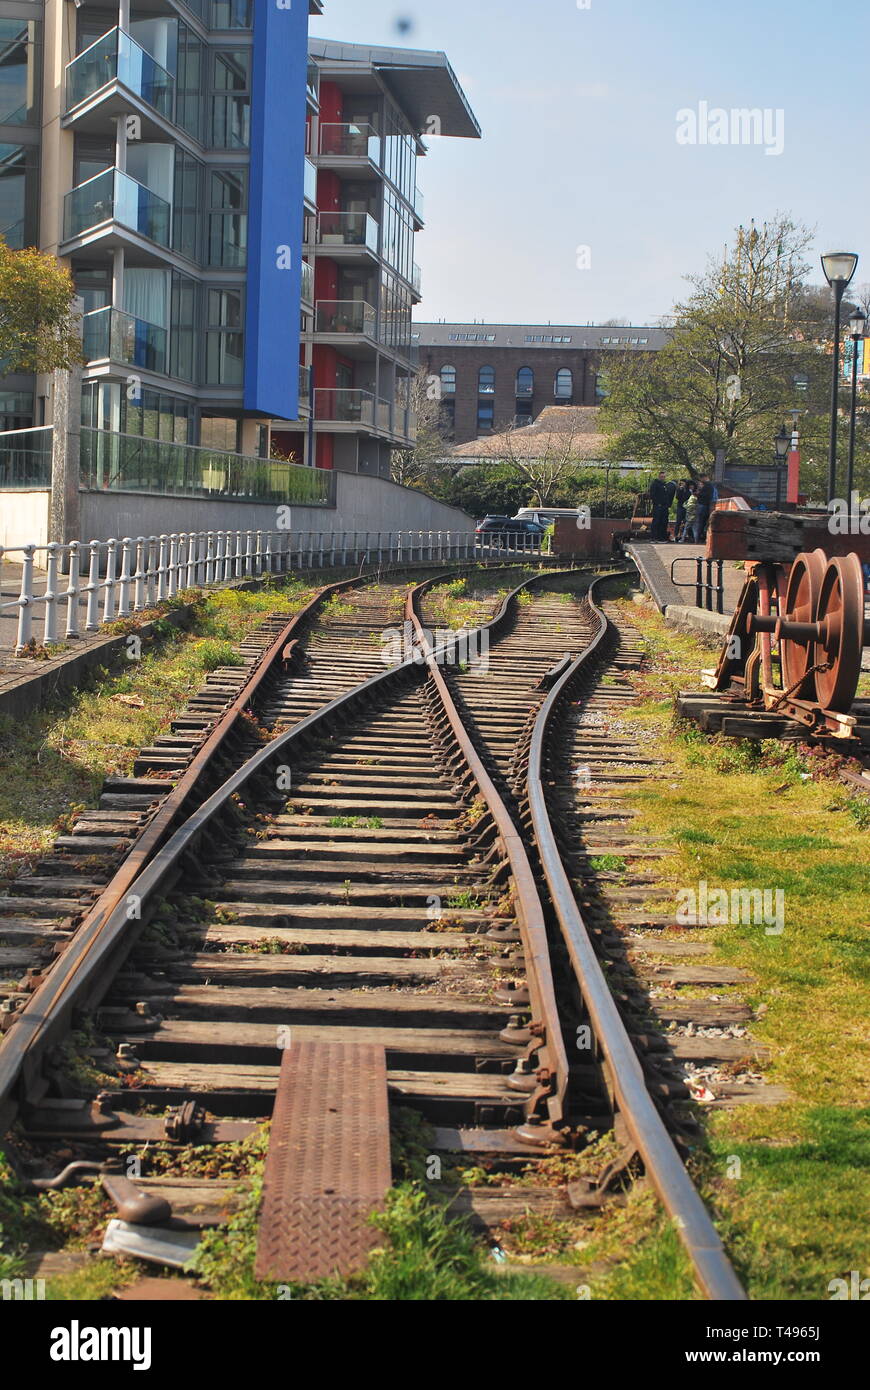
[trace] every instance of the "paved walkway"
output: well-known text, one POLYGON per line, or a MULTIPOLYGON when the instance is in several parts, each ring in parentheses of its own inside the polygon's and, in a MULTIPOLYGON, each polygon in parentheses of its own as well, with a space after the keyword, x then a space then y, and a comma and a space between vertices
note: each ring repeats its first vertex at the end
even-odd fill
MULTIPOLYGON (((701 544, 634 542, 628 548, 636 560, 646 584, 660 611, 672 605, 696 608, 695 572, 696 557, 705 557, 705 546, 701 544), (674 560, 681 562, 674 567, 674 580, 670 577, 674 560)), ((724 561, 723 566, 723 612, 730 615, 736 607, 745 579, 745 572, 732 561, 724 561)), ((714 568, 713 577, 715 583, 716 573, 714 568)))

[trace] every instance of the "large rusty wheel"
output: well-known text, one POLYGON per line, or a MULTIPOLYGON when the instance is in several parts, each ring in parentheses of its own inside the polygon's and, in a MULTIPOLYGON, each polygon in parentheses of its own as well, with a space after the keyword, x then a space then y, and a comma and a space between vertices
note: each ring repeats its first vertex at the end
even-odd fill
MULTIPOLYGON (((797 622, 814 622, 816 618, 828 561, 824 551, 818 550, 797 555, 792 566, 780 615, 784 619, 797 622)), ((815 644, 782 637, 780 641, 780 656, 783 690, 790 690, 796 699, 815 700, 817 689, 816 681, 818 673, 808 674, 819 658, 815 644)))
POLYGON ((851 554, 829 560, 822 584, 816 620, 825 625, 827 632, 823 651, 820 643, 817 647, 817 659, 829 662, 828 669, 818 671, 815 676, 816 691, 821 707, 846 715, 851 708, 860 678, 864 628, 864 585, 862 567, 857 554, 851 554))

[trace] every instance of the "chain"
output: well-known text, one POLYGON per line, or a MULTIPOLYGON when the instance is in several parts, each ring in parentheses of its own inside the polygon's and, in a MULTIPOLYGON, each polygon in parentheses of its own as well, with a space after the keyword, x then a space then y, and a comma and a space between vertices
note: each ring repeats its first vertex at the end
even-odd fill
POLYGON ((790 698, 803 682, 810 676, 816 673, 830 670, 832 663, 829 661, 818 663, 811 667, 804 673, 786 690, 776 699, 770 709, 775 710, 788 699, 790 698))

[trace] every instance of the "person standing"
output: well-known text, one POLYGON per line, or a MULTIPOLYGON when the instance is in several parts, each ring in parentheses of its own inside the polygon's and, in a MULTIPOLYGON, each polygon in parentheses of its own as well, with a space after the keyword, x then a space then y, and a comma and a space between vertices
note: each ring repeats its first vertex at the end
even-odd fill
POLYGON ((678 541, 682 540, 686 519, 686 504, 691 494, 691 480, 682 478, 676 486, 675 493, 676 507, 674 531, 674 540, 678 541))
POLYGON ((708 474, 701 474, 697 495, 697 508, 694 531, 696 544, 705 540, 710 513, 714 502, 715 490, 708 474))
POLYGON ((689 494, 685 506, 685 523, 680 538, 683 543, 691 543, 694 539, 694 531, 697 513, 697 494, 698 486, 694 481, 689 484, 689 494))
POLYGON ((664 471, 661 471, 653 481, 650 487, 650 496, 652 504, 652 514, 651 537, 654 542, 667 540, 668 518, 671 498, 673 494, 669 493, 664 471))

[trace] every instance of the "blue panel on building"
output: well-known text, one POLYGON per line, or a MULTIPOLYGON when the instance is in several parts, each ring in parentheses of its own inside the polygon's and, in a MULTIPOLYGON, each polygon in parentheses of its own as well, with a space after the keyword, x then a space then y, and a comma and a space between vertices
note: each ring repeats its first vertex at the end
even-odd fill
POLYGON ((244 401, 245 409, 284 419, 298 418, 299 351, 308 25, 308 0, 255 0, 252 99, 244 401))

